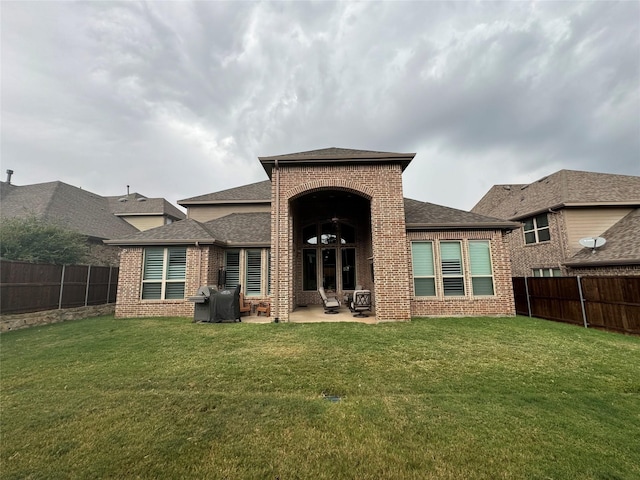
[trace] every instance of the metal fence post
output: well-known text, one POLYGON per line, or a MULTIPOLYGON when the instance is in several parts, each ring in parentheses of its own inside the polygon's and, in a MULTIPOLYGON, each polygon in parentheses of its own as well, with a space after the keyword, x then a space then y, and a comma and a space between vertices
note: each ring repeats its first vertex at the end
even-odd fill
POLYGON ((586 315, 585 304, 584 306, 585 302, 581 285, 581 276, 576 276, 579 293, 581 309, 582 310, 582 314, 584 326, 586 328, 588 328, 588 324, 586 315))
POLYGON ((58 309, 62 309, 62 301, 63 295, 64 283, 65 269, 66 265, 62 265, 62 271, 60 283, 60 285, 59 304, 58 309))
POLYGON ((528 316, 531 317, 532 317, 530 301, 530 298, 528 286, 528 277, 525 276, 524 278, 525 282, 525 291, 527 300, 528 316))
POLYGON ((84 306, 86 307, 88 304, 88 295, 89 293, 90 281, 91 265, 89 265, 88 268, 86 286, 85 295, 85 299, 84 306))

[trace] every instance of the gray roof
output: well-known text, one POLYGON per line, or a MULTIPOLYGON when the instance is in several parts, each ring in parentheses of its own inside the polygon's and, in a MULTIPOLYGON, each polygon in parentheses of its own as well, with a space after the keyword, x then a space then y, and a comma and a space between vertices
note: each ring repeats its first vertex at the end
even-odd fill
POLYGON ((605 245, 596 249, 593 253, 591 248, 584 248, 574 255, 565 265, 570 266, 599 266, 623 264, 640 264, 640 208, 636 208, 620 220, 601 235, 606 241, 605 245))
POLYGON ((550 208, 560 208, 570 206, 609 205, 640 205, 640 177, 636 176, 609 174, 569 170, 561 170, 530 184, 498 185, 493 186, 477 204, 470 210, 476 213, 513 220, 524 218, 546 210, 550 208))
POLYGON ((403 153, 360 150, 331 147, 322 149, 293 153, 271 156, 258 157, 269 178, 271 178, 272 170, 276 162, 283 165, 295 163, 296 164, 331 165, 340 164, 381 163, 396 163, 401 165, 404 170, 415 156, 415 153, 403 153))
POLYGON ((271 180, 264 180, 264 181, 216 192, 177 201, 180 205, 201 204, 236 203, 270 203, 271 199, 271 180))
MULTIPOLYGON (((190 219, 151 229, 107 242, 119 245, 190 244, 197 242, 204 244, 217 244, 225 246, 261 245, 268 246, 271 241, 271 212, 258 213, 234 213, 206 222, 200 222, 190 219)), ((487 229, 511 229, 518 228, 519 224, 461 210, 405 198, 405 216, 407 229, 416 230, 487 229)), ((265 181, 180 201, 181 204, 196 203, 208 203, 233 204, 244 201, 270 203, 271 193, 271 181, 265 181)))
POLYGON ((113 214, 118 216, 137 215, 151 215, 166 216, 175 220, 185 219, 186 215, 176 207, 163 198, 148 198, 138 193, 132 193, 128 195, 104 197, 108 199, 110 208, 113 214))
POLYGON ((204 244, 216 244, 226 246, 269 246, 271 241, 270 231, 271 221, 271 215, 268 211, 260 213, 235 213, 206 222, 199 222, 192 219, 188 219, 140 232, 130 236, 105 242, 110 244, 123 245, 183 244, 199 243, 204 244))
POLYGON ((519 227, 519 224, 482 215, 426 202, 421 202, 411 199, 405 198, 405 216, 406 228, 410 230, 473 229, 514 229, 519 227))
POLYGON ((106 198, 59 181, 22 186, 2 184, 2 205, 0 211, 0 216, 7 218, 32 216, 55 224, 94 238, 105 239, 119 237, 132 234, 138 230, 127 222, 113 215, 106 198))

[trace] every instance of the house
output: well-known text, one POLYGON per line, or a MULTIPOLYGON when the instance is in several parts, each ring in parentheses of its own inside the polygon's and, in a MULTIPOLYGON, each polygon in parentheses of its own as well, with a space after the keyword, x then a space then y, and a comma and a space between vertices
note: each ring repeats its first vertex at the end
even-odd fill
POLYGON ((194 305, 184 300, 204 285, 241 285, 247 299, 271 301, 271 317, 288 322, 290 313, 300 306, 320 304, 319 287, 332 291, 340 298, 360 285, 372 291, 377 321, 407 321, 413 316, 439 316, 514 315, 510 265, 505 234, 519 224, 402 197, 402 174, 416 154, 328 148, 319 150, 259 158, 269 180, 183 200, 177 203, 188 208, 187 219, 106 242, 122 248, 116 316, 121 317, 154 316, 193 316, 194 305))
POLYGON ((112 214, 124 220, 140 231, 168 224, 186 218, 185 214, 176 207, 163 198, 148 198, 138 193, 126 194, 128 195, 104 197, 109 201, 109 208, 112 214))
POLYGON ((9 218, 33 216, 37 218, 77 232, 87 237, 90 250, 89 257, 95 262, 117 266, 119 249, 104 244, 103 240, 131 235, 146 227, 156 226, 185 218, 185 214, 163 199, 150 199, 138 194, 115 197, 105 197, 59 181, 20 186, 14 185, 8 182, 0 182, 0 200, 2 204, 0 211, 0 218, 9 218))
POLYGON ((612 275, 640 275, 640 177, 569 170, 561 170, 532 183, 513 185, 494 185, 470 211, 480 214, 520 222, 522 226, 507 235, 514 276, 612 275), (603 237, 607 243, 596 249, 582 246, 579 241, 584 238, 603 237))

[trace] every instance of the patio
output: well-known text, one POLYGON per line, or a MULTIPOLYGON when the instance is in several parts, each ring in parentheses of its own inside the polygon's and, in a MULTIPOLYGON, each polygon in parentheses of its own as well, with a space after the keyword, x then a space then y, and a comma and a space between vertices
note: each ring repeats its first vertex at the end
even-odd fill
MULTIPOLYGON (((360 318, 354 317, 352 312, 344 305, 341 305, 340 309, 337 314, 325 314, 323 306, 319 305, 309 305, 305 307, 297 307, 289 316, 289 321, 293 323, 350 322, 373 324, 377 323, 375 314, 375 310, 371 312, 366 312, 367 318, 360 318)), ((251 315, 242 317, 242 323, 268 323, 273 321, 273 318, 268 317, 251 315)))

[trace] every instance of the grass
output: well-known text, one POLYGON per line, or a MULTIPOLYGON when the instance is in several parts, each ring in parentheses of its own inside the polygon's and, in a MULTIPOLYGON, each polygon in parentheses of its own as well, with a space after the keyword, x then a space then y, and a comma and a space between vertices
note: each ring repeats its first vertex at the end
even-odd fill
POLYGON ((1 336, 1 409, 0 479, 142 478, 313 479, 357 478, 362 479, 640 479, 640 339, 529 318, 481 319, 419 319, 403 324, 195 324, 186 319, 116 319, 105 317, 6 333, 1 336))

